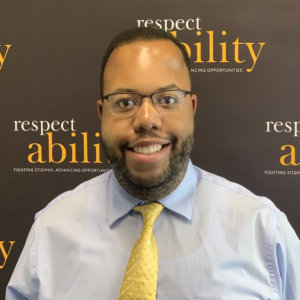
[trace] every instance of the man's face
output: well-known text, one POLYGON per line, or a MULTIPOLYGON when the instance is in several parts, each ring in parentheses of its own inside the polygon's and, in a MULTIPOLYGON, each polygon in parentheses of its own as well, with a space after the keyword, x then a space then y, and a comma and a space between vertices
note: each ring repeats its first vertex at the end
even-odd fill
MULTIPOLYGON (((170 174, 172 163, 182 163, 180 156, 186 156, 184 164, 172 170, 183 168, 185 173, 189 153, 191 149, 194 126, 194 115, 196 108, 196 95, 186 95, 182 106, 179 110, 162 112, 155 109, 150 98, 144 98, 139 110, 131 117, 112 114, 107 100, 98 100, 99 114, 101 118, 102 134, 104 149, 114 168, 118 168, 122 175, 140 187, 150 188, 164 184, 165 179, 169 181, 177 174, 170 174)), ((148 95, 160 90, 169 89, 180 89, 190 91, 191 87, 189 75, 181 53, 177 46, 167 40, 158 40, 156 41, 140 41, 121 46, 114 50, 109 59, 104 74, 104 95, 119 92, 126 92, 130 91, 144 95, 148 95)))

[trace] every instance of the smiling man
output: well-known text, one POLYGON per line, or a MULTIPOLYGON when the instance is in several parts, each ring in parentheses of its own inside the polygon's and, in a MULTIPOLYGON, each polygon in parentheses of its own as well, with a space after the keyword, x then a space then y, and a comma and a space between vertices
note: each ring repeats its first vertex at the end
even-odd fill
POLYGON ((193 143, 194 116, 197 102, 196 95, 191 94, 191 85, 188 67, 185 62, 180 48, 171 41, 163 39, 147 41, 138 41, 120 46, 113 51, 107 61, 103 75, 103 99, 98 102, 102 125, 102 134, 104 150, 114 169, 117 179, 127 192, 141 199, 156 200, 170 194, 182 180, 185 175, 193 143))
POLYGON ((192 93, 189 69, 189 60, 184 48, 172 35, 160 30, 145 28, 137 28, 122 33, 113 39, 104 56, 101 75, 101 98, 98 102, 98 110, 101 122, 103 148, 114 170, 85 182, 73 190, 59 196, 37 215, 21 256, 7 288, 6 300, 44 299, 114 299, 181 300, 185 299, 226 300, 274 299, 295 300, 300 298, 300 242, 283 213, 278 210, 270 200, 255 195, 243 187, 200 169, 193 165, 190 159, 193 142, 194 120, 198 98, 192 93))

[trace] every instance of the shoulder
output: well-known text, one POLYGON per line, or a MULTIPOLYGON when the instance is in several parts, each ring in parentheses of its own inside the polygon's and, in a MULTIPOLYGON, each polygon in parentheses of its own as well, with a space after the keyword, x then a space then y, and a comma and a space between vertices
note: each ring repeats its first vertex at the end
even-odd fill
POLYGON ((61 213, 66 215, 70 212, 80 210, 89 203, 97 201, 105 200, 107 192, 107 188, 112 172, 113 171, 109 171, 105 173, 84 182, 83 182, 71 190, 69 190, 59 195, 50 202, 48 204, 45 208, 38 212, 35 216, 35 221, 42 216, 44 216, 56 214, 58 217, 61 213))
POLYGON ((271 200, 264 196, 257 195, 241 185, 230 181, 222 177, 203 170, 199 168, 195 167, 196 172, 198 176, 198 181, 195 193, 195 200, 196 214, 206 214, 211 217, 218 218, 216 222, 228 227, 235 236, 243 235, 243 232, 249 230, 249 233, 259 232, 263 243, 273 243, 278 238, 279 230, 282 227, 281 220, 285 219, 285 214, 279 210, 271 200))
POLYGON ((206 196, 210 196, 215 197, 219 199, 219 203, 226 201, 227 205, 229 203, 236 204, 237 207, 242 206, 244 210, 251 207, 264 208, 275 214, 281 214, 281 212, 275 205, 271 200, 264 196, 257 195, 245 187, 237 183, 228 180, 222 177, 209 172, 202 169, 198 167, 194 166, 198 179, 197 189, 205 193, 206 196))

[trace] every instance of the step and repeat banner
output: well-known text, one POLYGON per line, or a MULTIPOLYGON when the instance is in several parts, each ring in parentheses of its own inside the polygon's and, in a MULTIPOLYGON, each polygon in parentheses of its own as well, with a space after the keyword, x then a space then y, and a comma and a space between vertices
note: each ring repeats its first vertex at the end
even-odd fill
POLYGON ((193 90, 198 96, 198 109, 196 114, 195 145, 192 157, 194 163, 204 169, 241 184, 257 194, 269 197, 288 217, 296 232, 300 236, 300 84, 299 80, 300 60, 300 6, 299 1, 279 1, 275 0, 255 1, 169 1, 112 0, 108 1, 7 0, 1 2, 0 35, 1 158, 0 253, 0 299, 4 299, 4 290, 22 249, 35 214, 57 195, 76 186, 83 181, 107 171, 110 167, 102 151, 100 140, 100 124, 96 109, 96 101, 99 97, 99 75, 102 56, 111 38, 125 29, 136 27, 156 27, 170 32, 182 42, 190 55, 193 90))

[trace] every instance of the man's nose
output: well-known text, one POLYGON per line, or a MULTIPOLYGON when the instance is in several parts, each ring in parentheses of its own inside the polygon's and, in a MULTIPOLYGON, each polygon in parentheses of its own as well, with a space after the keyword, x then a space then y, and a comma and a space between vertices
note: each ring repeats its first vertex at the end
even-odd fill
POLYGON ((134 121, 133 125, 134 129, 136 132, 140 132, 152 130, 157 130, 161 128, 161 119, 160 114, 156 109, 153 104, 151 98, 146 97, 148 98, 144 98, 139 109, 135 115, 134 117, 134 121))

